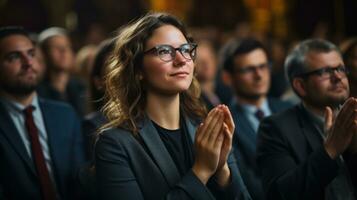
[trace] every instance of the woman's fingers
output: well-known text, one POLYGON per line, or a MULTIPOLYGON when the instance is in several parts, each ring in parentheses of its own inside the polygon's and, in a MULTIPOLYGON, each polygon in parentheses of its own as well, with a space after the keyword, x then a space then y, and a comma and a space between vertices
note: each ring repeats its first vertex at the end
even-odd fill
POLYGON ((207 139, 208 139, 207 143, 211 146, 214 146, 216 140, 221 131, 223 125, 224 115, 223 111, 219 111, 218 113, 217 120, 215 124, 212 124, 213 126, 211 130, 207 135, 207 139))
POLYGON ((235 125, 232 115, 229 109, 226 105, 221 105, 221 109, 223 110, 225 115, 225 119, 224 121, 227 125, 229 129, 232 134, 234 133, 235 125))
POLYGON ((216 108, 212 110, 208 115, 202 124, 202 126, 200 130, 201 134, 197 137, 197 140, 200 141, 205 137, 206 137, 206 134, 208 130, 210 130, 212 122, 212 120, 215 120, 215 118, 218 112, 218 108, 217 110, 216 108))

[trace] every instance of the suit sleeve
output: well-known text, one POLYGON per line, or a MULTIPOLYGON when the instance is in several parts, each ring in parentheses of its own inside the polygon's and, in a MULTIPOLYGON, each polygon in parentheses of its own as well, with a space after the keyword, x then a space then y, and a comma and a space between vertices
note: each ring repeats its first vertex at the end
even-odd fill
MULTIPOLYGON (((131 159, 125 151, 121 144, 113 138, 104 134, 100 136, 100 137, 95 146, 95 159, 97 184, 99 199, 112 200, 112 199, 131 200, 131 199, 142 200, 146 198, 142 192, 130 164, 129 160, 131 159)), ((166 200, 185 200, 191 199, 204 200, 215 199, 208 187, 201 183, 191 170, 183 176, 179 182, 164 195, 166 200)), ((230 191, 227 196, 231 196, 232 192, 236 192, 234 187, 237 179, 235 175, 232 175, 232 188, 227 188, 227 191, 230 191)))
POLYGON ((77 169, 85 162, 84 149, 83 138, 81 126, 81 123, 79 119, 75 113, 73 113, 73 117, 72 118, 73 122, 72 133, 72 146, 73 152, 72 156, 74 168, 72 169, 77 169))
POLYGON ((84 150, 82 134, 80 121, 76 114, 75 114, 73 109, 71 109, 72 115, 71 113, 71 117, 67 117, 72 125, 71 130, 72 143, 71 144, 71 174, 72 178, 71 183, 72 185, 68 187, 70 190, 71 196, 76 197, 79 195, 80 191, 80 187, 78 177, 80 169, 84 164, 85 162, 84 150))
MULTIPOLYGON (((344 156, 345 162, 349 171, 350 177, 351 175, 351 180, 353 184, 355 191, 357 191, 357 170, 356 172, 357 166, 357 153, 351 154, 353 153, 345 152, 343 156, 344 156)), ((355 194, 356 195, 357 197, 357 194, 355 194)))
POLYGON ((5 200, 5 196, 4 195, 2 183, 0 183, 0 198, 1 200, 5 200))
POLYGON ((232 152, 231 152, 228 159, 228 165, 230 169, 231 175, 231 181, 229 185, 225 188, 221 188, 217 183, 213 177, 208 184, 208 186, 213 193, 216 199, 228 200, 231 199, 236 199, 239 197, 238 199, 242 200, 251 200, 251 198, 242 178, 235 158, 232 152))
POLYGON ((312 152, 305 160, 300 163, 297 163, 295 154, 291 149, 286 134, 301 134, 291 128, 282 130, 278 123, 269 118, 262 121, 258 134, 257 155, 257 161, 258 167, 261 172, 263 181, 263 186, 268 200, 290 199, 288 200, 309 199, 322 199, 321 194, 324 194, 324 189, 333 178, 337 175, 338 167, 337 162, 330 158, 323 147, 320 148, 312 152))

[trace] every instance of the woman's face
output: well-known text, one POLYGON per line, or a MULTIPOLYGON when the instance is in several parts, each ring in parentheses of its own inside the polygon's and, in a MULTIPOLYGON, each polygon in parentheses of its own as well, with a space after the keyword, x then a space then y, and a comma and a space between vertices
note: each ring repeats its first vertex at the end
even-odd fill
MULTIPOLYGON (((152 51, 145 53, 143 60, 143 76, 148 93, 156 93, 162 95, 170 95, 177 94, 188 89, 192 81, 194 68, 193 60, 184 57, 179 50, 175 50, 175 55, 170 61, 170 56, 165 55, 160 58, 157 53, 157 49, 152 51)), ((183 45, 188 43, 188 42, 180 30, 171 25, 164 25, 155 30, 146 43, 146 47, 145 51, 149 50, 159 45, 168 45, 177 48, 181 47, 184 51, 187 50, 189 45, 183 45)), ((162 52, 165 54, 165 48, 162 52)))

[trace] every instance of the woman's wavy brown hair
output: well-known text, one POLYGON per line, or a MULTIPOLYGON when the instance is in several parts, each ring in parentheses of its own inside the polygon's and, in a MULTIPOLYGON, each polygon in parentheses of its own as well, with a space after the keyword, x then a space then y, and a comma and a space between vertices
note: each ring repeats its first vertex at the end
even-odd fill
MULTIPOLYGON (((114 49, 113 55, 110 60, 105 80, 106 90, 106 95, 107 103, 104 105, 103 110, 109 122, 102 127, 102 129, 114 127, 121 127, 131 130, 136 136, 138 129, 138 122, 145 116, 146 98, 146 92, 144 88, 143 82, 140 77, 142 66, 143 54, 147 40, 151 37, 154 31, 158 28, 165 25, 171 25, 179 29, 188 41, 192 41, 188 36, 185 28, 181 22, 171 15, 163 13, 150 13, 137 20, 130 23, 119 31, 114 49)), ((200 95, 200 88, 198 82, 194 77, 189 89, 180 94, 180 107, 183 112, 191 118, 196 119, 202 119, 206 114, 206 110, 199 99, 200 95)))

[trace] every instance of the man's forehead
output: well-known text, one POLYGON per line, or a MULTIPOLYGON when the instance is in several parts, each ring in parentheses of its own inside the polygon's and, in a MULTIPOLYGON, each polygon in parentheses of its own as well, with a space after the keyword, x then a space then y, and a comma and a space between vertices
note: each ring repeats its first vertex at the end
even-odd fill
POLYGON ((32 42, 29 38, 25 36, 20 34, 18 34, 14 35, 8 36, 0 40, 0 53, 15 51, 26 51, 34 48, 34 46, 32 42))
POLYGON ((312 51, 307 54, 306 55, 306 61, 309 66, 314 67, 337 66, 343 64, 343 61, 341 56, 337 51, 323 52, 318 52, 312 51))
POLYGON ((266 63, 268 60, 267 56, 264 50, 260 48, 258 48, 243 54, 236 55, 234 58, 234 62, 236 66, 244 67, 248 65, 258 65, 266 63))

